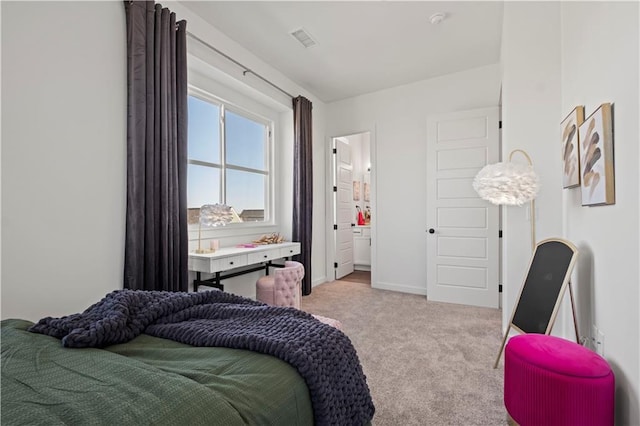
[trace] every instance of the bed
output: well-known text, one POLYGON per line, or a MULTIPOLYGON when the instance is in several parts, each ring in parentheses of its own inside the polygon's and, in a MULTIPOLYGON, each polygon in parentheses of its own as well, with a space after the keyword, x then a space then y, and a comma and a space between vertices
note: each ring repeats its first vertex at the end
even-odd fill
POLYGON ((82 313, 60 318, 44 318, 37 323, 16 319, 2 320, 1 424, 6 425, 101 425, 177 425, 273 425, 370 424, 374 409, 365 378, 350 341, 342 332, 295 308, 277 308, 219 291, 190 293, 146 292, 122 290, 111 293, 82 313))

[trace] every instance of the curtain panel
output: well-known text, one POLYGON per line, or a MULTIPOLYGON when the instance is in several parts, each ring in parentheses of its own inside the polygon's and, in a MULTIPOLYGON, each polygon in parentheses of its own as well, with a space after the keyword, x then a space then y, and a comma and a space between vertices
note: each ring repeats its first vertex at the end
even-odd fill
POLYGON ((127 87, 128 91, 127 138, 127 200, 124 275, 124 287, 131 289, 177 291, 188 291, 188 248, 186 191, 187 179, 187 73, 186 50, 186 21, 176 22, 175 14, 153 1, 125 1, 127 37, 127 87))
POLYGON ((293 208, 292 239, 301 243, 301 253, 293 258, 302 263, 305 269, 305 276, 302 283, 302 291, 304 296, 312 292, 312 278, 311 259, 312 237, 313 179, 312 154, 312 102, 301 96, 293 99, 294 125, 294 143, 293 208))

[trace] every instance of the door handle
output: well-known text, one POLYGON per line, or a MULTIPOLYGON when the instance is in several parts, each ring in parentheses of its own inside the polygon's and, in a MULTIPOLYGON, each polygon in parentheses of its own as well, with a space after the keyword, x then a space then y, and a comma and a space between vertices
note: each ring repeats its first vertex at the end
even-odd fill
POLYGON ((431 234, 434 234, 435 232, 436 231, 432 228, 431 228, 427 231, 431 234))

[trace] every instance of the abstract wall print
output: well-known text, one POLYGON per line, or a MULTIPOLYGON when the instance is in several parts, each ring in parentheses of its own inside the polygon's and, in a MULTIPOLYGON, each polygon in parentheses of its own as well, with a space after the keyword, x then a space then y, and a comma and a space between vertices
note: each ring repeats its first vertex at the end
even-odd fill
POLYGON ((612 108, 610 103, 604 103, 579 126, 580 156, 580 166, 582 205, 586 206, 615 204, 614 176, 614 157, 612 117, 612 108))
POLYGON ((359 201, 360 199, 360 182, 358 181, 353 181, 353 200, 355 201, 359 201))
POLYGON ((370 184, 366 182, 365 181, 363 185, 364 187, 364 201, 370 201, 370 184))
POLYGON ((563 163, 563 188, 577 187, 580 183, 579 155, 579 134, 578 129, 584 120, 584 106, 577 106, 561 123, 563 163))

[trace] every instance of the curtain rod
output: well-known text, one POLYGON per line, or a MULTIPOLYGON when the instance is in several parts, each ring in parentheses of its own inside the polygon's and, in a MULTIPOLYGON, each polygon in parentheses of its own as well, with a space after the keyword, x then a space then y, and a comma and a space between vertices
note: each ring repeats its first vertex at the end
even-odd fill
POLYGON ((187 30, 186 34, 195 40, 199 42, 207 47, 240 67, 244 69, 243 76, 250 73, 279 91, 293 99, 295 97, 262 76, 226 54, 187 30))

